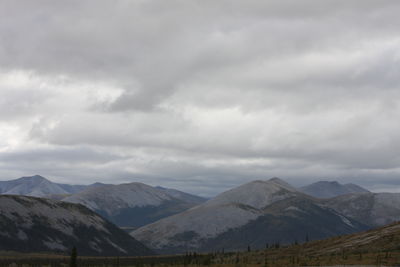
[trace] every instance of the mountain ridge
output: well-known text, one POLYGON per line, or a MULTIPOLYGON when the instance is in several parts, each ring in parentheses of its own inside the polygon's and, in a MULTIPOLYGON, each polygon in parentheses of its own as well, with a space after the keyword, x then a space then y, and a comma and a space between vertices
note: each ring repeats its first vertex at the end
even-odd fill
POLYGON ((28 196, 8 195, 0 195, 0 251, 38 252, 50 252, 63 253, 67 252, 75 245, 82 255, 92 256, 115 256, 124 255, 128 256, 149 255, 153 255, 152 251, 117 227, 82 205, 63 202, 47 199, 28 196))
POLYGON ((135 182, 117 185, 108 185, 101 187, 93 187, 62 199, 64 201, 74 203, 79 203, 84 205, 95 211, 119 226, 126 227, 139 227, 165 217, 181 212, 205 201, 203 198, 191 195, 177 190, 167 189, 161 189, 141 183, 135 182))

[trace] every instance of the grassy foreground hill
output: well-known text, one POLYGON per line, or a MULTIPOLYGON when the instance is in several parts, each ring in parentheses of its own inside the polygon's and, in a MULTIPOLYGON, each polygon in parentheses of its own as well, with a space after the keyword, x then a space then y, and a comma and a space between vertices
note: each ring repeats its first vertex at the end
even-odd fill
POLYGON ((235 255, 236 263, 245 263, 253 265, 272 266, 322 266, 345 265, 357 265, 398 266, 400 263, 400 221, 392 224, 379 228, 360 233, 340 236, 323 240, 304 243, 305 244, 294 244, 290 246, 279 248, 275 245, 265 250, 252 252, 240 253, 235 255))

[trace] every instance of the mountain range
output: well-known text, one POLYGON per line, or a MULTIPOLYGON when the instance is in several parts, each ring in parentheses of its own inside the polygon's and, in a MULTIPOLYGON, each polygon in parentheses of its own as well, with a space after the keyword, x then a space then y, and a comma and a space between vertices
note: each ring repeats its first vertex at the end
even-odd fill
POLYGON ((173 189, 164 188, 159 186, 154 187, 141 183, 130 183, 117 185, 98 183, 87 185, 72 185, 55 183, 39 175, 29 177, 23 177, 18 179, 6 181, 0 181, 0 194, 7 195, 20 195, 42 197, 74 203, 82 204, 119 226, 134 229, 160 219, 183 211, 205 201, 207 199, 173 189))
POLYGON ((298 241, 303 241, 307 238, 314 239, 320 239, 336 235, 352 233, 367 229, 369 226, 344 215, 325 205, 322 205, 321 201, 304 194, 277 177, 266 181, 254 181, 225 192, 206 202, 183 212, 163 219, 135 230, 131 234, 137 239, 160 253, 177 253, 189 250, 203 251, 218 250, 235 250, 244 249, 249 245, 256 248, 263 248, 268 243, 290 243, 298 241))
MULTIPOLYGON (((101 218, 111 225, 115 224, 120 227, 129 229, 132 237, 158 253, 181 253, 188 251, 242 250, 250 246, 254 248, 264 248, 266 244, 279 243, 285 244, 316 240, 339 235, 354 233, 400 220, 400 194, 390 193, 372 193, 356 185, 322 181, 298 189, 278 178, 253 181, 222 193, 211 199, 207 199, 173 189, 151 186, 141 183, 131 183, 116 185, 98 183, 90 185, 68 185, 54 183, 41 176, 32 176, 9 181, 0 182, 0 193, 10 195, 30 195, 48 198, 49 203, 65 203, 62 205, 84 205, 92 212, 99 214, 101 218)), ((71 210, 63 209, 67 217, 71 210)), ((12 222, 7 221, 0 230, 12 222)), ((0 202, 0 213, 2 207, 0 202)))
POLYGON ((265 181, 254 181, 227 191, 204 203, 176 215, 165 218, 131 232, 132 236, 160 253, 181 253, 188 250, 204 251, 227 250, 243 250, 250 246, 256 248, 263 248, 266 244, 279 243, 285 244, 301 242, 308 240, 317 240, 339 235, 354 233, 380 226, 400 220, 400 194, 392 193, 372 193, 360 187, 351 185, 342 185, 336 182, 322 182, 316 184, 327 194, 332 187, 331 195, 340 195, 332 198, 319 198, 307 194, 301 189, 296 189, 280 179, 275 178, 265 181))

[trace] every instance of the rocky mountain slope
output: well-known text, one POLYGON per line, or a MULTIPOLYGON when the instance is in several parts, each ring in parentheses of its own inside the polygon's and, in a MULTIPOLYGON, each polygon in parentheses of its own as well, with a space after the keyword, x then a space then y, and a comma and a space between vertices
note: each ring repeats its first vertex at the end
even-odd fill
POLYGON ((369 191, 357 185, 349 183, 350 184, 341 184, 336 181, 320 181, 315 183, 299 188, 299 191, 314 197, 319 198, 330 198, 342 195, 354 193, 368 193, 369 191))
POLYGON ((364 193, 362 194, 352 194, 340 196, 335 198, 329 199, 324 202, 326 206, 335 210, 345 215, 346 216, 365 223, 373 227, 382 226, 393 222, 400 221, 400 193, 364 193))
POLYGON ((0 251, 39 252, 65 252, 70 250, 72 246, 76 246, 81 255, 99 255, 104 256, 113 255, 117 256, 136 255, 151 255, 152 251, 114 225, 82 205, 68 203, 33 197, 21 196, 2 195, 0 198, 0 251))
POLYGON ((139 227, 157 220, 183 211, 205 201, 205 199, 175 190, 162 188, 162 189, 139 183, 128 183, 130 184, 112 185, 108 185, 100 187, 93 187, 63 199, 63 201, 82 204, 105 217, 119 226, 128 227, 139 227))
POLYGON ((209 251, 223 248, 227 250, 243 249, 249 245, 260 248, 264 247, 266 243, 279 242, 286 243, 295 242, 295 239, 304 239, 307 233, 312 238, 317 239, 339 234, 350 233, 366 229, 367 226, 346 217, 329 208, 320 205, 318 200, 305 195, 278 178, 274 178, 267 181, 257 181, 251 182, 225 192, 206 202, 181 213, 158 221, 140 228, 131 233, 134 237, 156 250, 164 253, 181 252, 188 250, 209 251))
POLYGON ((368 226, 334 212, 319 205, 312 200, 306 197, 297 196, 286 199, 273 204, 264 209, 261 216, 241 227, 231 229, 216 237, 205 242, 202 246, 201 250, 206 251, 210 246, 216 250, 228 249, 229 250, 244 250, 249 246, 253 248, 263 248, 268 244, 285 244, 302 243, 308 240, 318 240, 334 236, 352 233, 368 229, 368 226))

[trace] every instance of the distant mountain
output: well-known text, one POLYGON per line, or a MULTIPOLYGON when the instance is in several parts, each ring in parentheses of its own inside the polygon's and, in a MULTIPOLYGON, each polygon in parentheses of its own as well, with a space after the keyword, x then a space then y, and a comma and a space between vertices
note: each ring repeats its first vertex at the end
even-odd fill
POLYGON ((204 198, 176 190, 160 187, 153 187, 139 183, 116 185, 97 183, 89 185, 74 185, 54 183, 38 175, 7 181, 0 181, 0 194, 7 195, 20 195, 42 197, 74 203, 79 203, 84 205, 95 211, 120 226, 130 229, 134 229, 157 220, 180 212, 206 201, 204 198))
POLYGON ((325 205, 349 217, 369 225, 372 227, 382 226, 393 222, 400 221, 400 193, 364 193, 362 194, 352 194, 340 196, 331 199, 325 200, 325 205))
POLYGON ((300 188, 299 187, 299 191, 314 197, 319 198, 330 198, 342 195, 354 193, 368 193, 369 191, 357 185, 349 183, 350 184, 341 184, 336 181, 320 181, 300 188))
POLYGON ((79 193, 64 198, 63 201, 82 204, 105 217, 119 226, 124 227, 132 227, 136 228, 147 224, 168 216, 181 212, 205 201, 205 199, 175 190, 155 187, 140 183, 128 183, 130 184, 113 185, 109 185, 98 187, 92 187, 79 193))
POLYGON ((15 180, 5 181, 0 181, 0 194, 20 195, 35 196, 39 197, 51 194, 66 194, 70 193, 57 184, 51 182, 42 176, 37 175, 30 177, 23 177, 15 180))
POLYGON ((72 246, 76 246, 80 255, 109 256, 128 256, 149 255, 154 253, 120 229, 85 207, 81 205, 68 203, 33 197, 21 196, 2 195, 0 198, 0 251, 37 252, 60 252, 64 253, 71 250, 72 246))
POLYGON ((264 181, 254 181, 225 192, 202 204, 183 212, 137 229, 131 233, 134 237, 157 251, 164 253, 172 253, 183 252, 187 250, 208 251, 219 249, 233 250, 246 248, 248 244, 256 248, 264 248, 266 243, 280 242, 289 243, 305 239, 307 234, 310 239, 317 239, 340 234, 356 232, 367 228, 367 226, 340 214, 329 208, 320 205, 319 201, 300 192, 285 182, 277 178, 264 181))
POLYGON ((55 183, 39 175, 23 177, 17 179, 5 181, 0 181, 0 194, 6 195, 20 195, 40 197, 44 197, 54 199, 60 199, 64 198, 69 195, 73 194, 78 193, 86 189, 94 187, 101 187, 107 185, 102 183, 96 183, 88 185, 75 185, 55 183))

